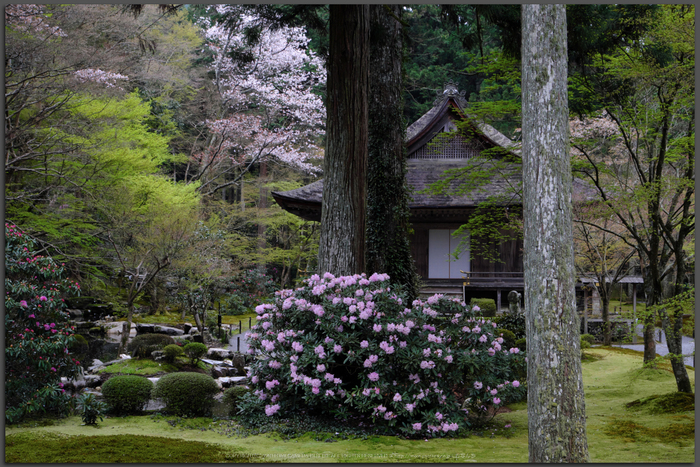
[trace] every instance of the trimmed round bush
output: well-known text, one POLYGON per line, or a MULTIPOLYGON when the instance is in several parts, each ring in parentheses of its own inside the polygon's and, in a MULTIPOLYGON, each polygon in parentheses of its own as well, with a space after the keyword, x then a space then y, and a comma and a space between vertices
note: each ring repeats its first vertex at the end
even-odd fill
POLYGON ((477 307, 480 309, 476 311, 476 314, 485 317, 496 317, 496 302, 492 299, 484 298, 480 299, 476 298, 472 298, 470 303, 472 307, 477 307))
POLYGON ((175 362, 176 359, 184 354, 183 348, 176 344, 171 344, 164 347, 163 350, 165 357, 168 362, 175 362))
POLYGON ((206 354, 208 350, 207 346, 201 343, 193 342, 185 345, 183 349, 185 354, 190 358, 192 363, 194 364, 202 357, 206 354))
POLYGON ((594 336, 590 334, 583 334, 579 337, 581 338, 582 345, 585 340, 588 344, 588 346, 584 348, 586 348, 588 348, 595 343, 595 336, 594 336))
POLYGON ((152 351, 162 350, 165 346, 176 343, 170 336, 163 334, 148 333, 135 336, 132 341, 128 344, 127 349, 133 356, 140 359, 143 358, 150 358, 152 351))
POLYGON ((235 415, 238 411, 238 402, 247 394, 252 390, 244 386, 234 386, 225 390, 223 396, 223 402, 229 405, 229 415, 235 415))
POLYGON ((149 402, 154 385, 149 379, 140 376, 130 375, 113 376, 102 385, 102 393, 108 405, 111 412, 118 415, 135 414, 142 412, 149 402))
POLYGON ((521 339, 517 339, 515 343, 516 347, 520 349, 522 351, 526 351, 526 338, 519 338, 521 339))
POLYGON ((213 396, 218 393, 220 389, 215 381, 211 376, 200 373, 190 372, 169 373, 158 380, 152 393, 153 399, 159 399, 166 405, 165 411, 174 415, 197 416, 204 416, 209 414, 214 401, 213 396))

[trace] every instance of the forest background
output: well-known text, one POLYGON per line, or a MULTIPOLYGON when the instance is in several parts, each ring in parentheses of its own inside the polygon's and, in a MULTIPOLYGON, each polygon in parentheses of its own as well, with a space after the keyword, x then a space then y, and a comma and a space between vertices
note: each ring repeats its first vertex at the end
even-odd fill
MULTIPOLYGON (((165 11, 147 4, 139 13, 120 5, 10 5, 6 7, 5 78, 5 218, 39 240, 44 251, 65 264, 70 277, 82 283, 84 292, 114 303, 123 314, 144 291, 149 314, 166 305, 166 297, 214 290, 223 295, 232 285, 231 278, 252 268, 271 277, 281 286, 288 286, 316 270, 319 227, 279 209, 268 193, 298 188, 322 176, 325 121, 325 73, 327 10, 297 21, 297 27, 263 25, 259 20, 264 11, 236 6, 181 6, 165 11)), ((577 266, 601 277, 648 270, 657 261, 650 306, 667 296, 680 294, 694 266, 694 80, 694 9, 684 6, 568 6, 569 36, 580 38, 570 50, 570 96, 574 173, 591 182, 605 202, 577 214, 577 266), (613 206, 606 199, 613 185, 627 190, 629 204, 613 206)), ((518 142, 520 131, 519 9, 508 6, 456 6, 414 5, 404 8, 404 120, 410 124, 427 111, 447 80, 455 81, 469 101, 469 112, 518 142)))

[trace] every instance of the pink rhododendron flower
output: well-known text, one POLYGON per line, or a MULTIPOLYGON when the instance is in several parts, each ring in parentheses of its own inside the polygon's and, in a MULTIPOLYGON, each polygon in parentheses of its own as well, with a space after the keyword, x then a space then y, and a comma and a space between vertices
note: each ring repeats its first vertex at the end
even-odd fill
POLYGON ((413 430, 416 431, 420 431, 422 428, 422 424, 420 423, 413 423, 412 426, 413 430))
POLYGON ((512 382, 512 386, 516 388, 520 386, 520 385, 519 381, 516 380, 512 382))
POLYGON ((276 404, 272 405, 266 405, 265 408, 265 412, 268 417, 269 417, 273 415, 280 409, 280 405, 279 404, 276 404))
POLYGON ((494 405, 496 405, 500 404, 501 401, 499 397, 498 399, 497 397, 493 399, 494 405))
POLYGON ((323 364, 318 364, 316 368, 318 372, 325 372, 326 368, 327 367, 323 364))
POLYGON ((398 393, 395 393, 394 398, 393 396, 393 401, 397 402, 402 400, 402 396, 398 393))
POLYGON ((371 381, 378 381, 379 377, 379 375, 377 372, 373 372, 369 374, 368 377, 370 380, 371 381))
POLYGON ((474 383, 474 388, 478 390, 482 389, 483 385, 482 383, 477 381, 477 382, 474 383))

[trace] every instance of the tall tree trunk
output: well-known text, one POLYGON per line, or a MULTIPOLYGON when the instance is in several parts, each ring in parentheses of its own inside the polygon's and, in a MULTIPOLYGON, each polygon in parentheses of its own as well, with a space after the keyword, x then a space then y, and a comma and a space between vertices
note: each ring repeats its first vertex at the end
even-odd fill
POLYGON ((408 234, 410 228, 408 203, 410 195, 406 179, 405 125, 403 117, 402 82, 402 28, 399 20, 402 9, 400 5, 387 5, 371 4, 370 9, 370 61, 369 142, 367 188, 367 240, 366 249, 367 273, 388 273, 393 283, 402 284, 412 300, 418 296, 418 277, 410 249, 408 234))
POLYGON ((369 34, 369 5, 331 5, 329 9, 329 56, 327 86, 327 112, 326 149, 324 161, 324 181, 318 263, 319 273, 330 272, 336 275, 344 275, 364 272, 365 267, 366 193, 366 177, 368 142, 369 34))
POLYGON ((522 6, 522 78, 525 302, 528 351, 528 394, 529 462, 565 463, 589 461, 585 420, 585 408, 580 355, 579 317, 576 309, 571 200, 572 177, 570 168, 568 126, 566 17, 564 5, 547 5, 527 4, 522 6))
MULTIPOLYGON (((609 314, 610 294, 612 285, 608 286, 608 284, 602 284, 602 286, 599 290, 599 294, 601 298, 603 327, 603 345, 608 346, 612 345, 612 336, 610 318, 609 314), (601 290, 604 293, 600 293, 601 290)), ((605 280, 607 274, 603 274, 602 279, 605 280)))

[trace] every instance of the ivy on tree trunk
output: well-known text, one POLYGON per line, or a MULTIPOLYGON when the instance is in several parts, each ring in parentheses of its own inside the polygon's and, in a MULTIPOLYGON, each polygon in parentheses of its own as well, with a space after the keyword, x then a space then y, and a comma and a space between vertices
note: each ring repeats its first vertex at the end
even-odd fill
POLYGON ((524 214, 524 264, 526 324, 528 351, 528 398, 529 462, 589 462, 585 420, 585 407, 580 355, 579 317, 576 309, 572 222, 571 191, 572 184, 569 155, 567 73, 566 15, 564 5, 533 5, 522 6, 522 83, 524 214))
POLYGON ((403 118, 402 79, 402 26, 400 22, 401 9, 399 5, 374 5, 370 6, 371 39, 370 54, 369 144, 367 190, 367 222, 366 255, 367 273, 388 273, 393 283, 401 284, 413 299, 418 296, 418 277, 410 250, 408 235, 409 227, 409 204, 410 195, 406 179, 405 123, 403 118))

